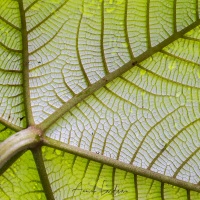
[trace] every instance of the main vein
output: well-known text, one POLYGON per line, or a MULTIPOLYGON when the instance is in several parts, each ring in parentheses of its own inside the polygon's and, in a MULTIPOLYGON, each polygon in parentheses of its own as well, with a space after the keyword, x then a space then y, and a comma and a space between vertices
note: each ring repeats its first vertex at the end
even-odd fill
POLYGON ((29 78, 29 67, 28 48, 28 36, 26 22, 25 13, 22 0, 19 0, 18 3, 19 3, 19 7, 21 18, 21 24, 22 42, 22 50, 23 62, 22 60, 23 68, 23 88, 24 100, 26 117, 27 125, 28 126, 34 125, 34 121, 32 113, 30 97, 29 78))

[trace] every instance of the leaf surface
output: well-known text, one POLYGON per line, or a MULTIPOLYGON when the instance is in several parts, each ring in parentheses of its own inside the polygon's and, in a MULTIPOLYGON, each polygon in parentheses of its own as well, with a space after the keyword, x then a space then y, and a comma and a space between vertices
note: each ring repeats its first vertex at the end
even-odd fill
POLYGON ((42 140, 37 146, 30 146, 31 151, 23 151, 17 155, 0 170, 0 195, 5 199, 26 199, 30 193, 33 199, 164 199, 198 199, 200 190, 199 183, 200 105, 200 62, 199 58, 200 36, 199 1, 155 0, 131 0, 100 1, 79 0, 75 2, 70 0, 29 0, 25 1, 3 0, 0 4, 0 50, 1 54, 0 67, 0 142, 7 141, 10 135, 28 127, 34 126, 42 130, 42 140), (27 187, 16 185, 19 180, 27 187), (17 192, 18 196, 11 196, 17 192), (26 175, 33 174, 32 178, 26 175))

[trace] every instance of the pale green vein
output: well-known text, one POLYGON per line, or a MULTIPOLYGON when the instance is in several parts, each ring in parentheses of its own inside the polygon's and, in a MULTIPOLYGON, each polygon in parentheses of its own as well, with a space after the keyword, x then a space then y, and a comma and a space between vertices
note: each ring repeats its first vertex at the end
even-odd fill
POLYGON ((195 191, 200 192, 200 186, 195 184, 190 183, 175 179, 175 178, 167 176, 145 169, 121 162, 114 159, 103 156, 86 150, 60 142, 44 136, 43 141, 44 145, 62 150, 63 151, 74 154, 78 156, 92 160, 101 163, 103 163, 110 166, 121 169, 121 170, 125 170, 132 173, 156 180, 186 189, 195 191))
POLYGON ((56 32, 53 36, 54 37, 52 37, 42 45, 40 47, 29 53, 29 55, 31 55, 38 51, 39 50, 40 50, 47 45, 52 41, 53 41, 53 40, 60 32, 64 26, 65 24, 68 20, 69 19, 65 20, 63 24, 61 26, 56 32))
MULTIPOLYGON (((81 132, 81 136, 79 137, 79 141, 77 146, 80 147, 83 136, 83 132, 81 132)), ((80 113, 87 119, 87 116, 81 109, 77 108, 80 113)), ((75 118, 78 118, 72 113, 74 112, 70 112, 69 110, 69 112, 71 115, 72 116, 75 118)), ((70 137, 71 139, 70 135, 69 138, 68 142, 70 143, 70 137)), ((71 136, 71 131, 69 133, 71 136)), ((61 135, 61 134, 60 133, 60 135, 61 135)))
POLYGON ((4 43, 0 42, 0 45, 7 50, 13 52, 18 53, 22 53, 22 50, 13 49, 5 45, 4 43))
POLYGON ((28 194, 30 195, 31 194, 39 194, 45 192, 42 190, 35 190, 31 192, 27 192, 23 194, 24 196, 28 194))
MULTIPOLYGON (((90 149, 89 149, 91 152, 92 147, 91 143, 92 145, 95 138, 96 133, 98 128, 98 127, 97 125, 95 130, 92 131, 94 132, 89 134, 92 134, 92 138, 90 144, 90 149)), ((83 100, 84 102, 92 112, 94 110, 91 106, 91 105, 86 102, 88 101, 83 100)), ((98 116, 99 119, 101 117, 97 114, 99 113, 96 113, 98 116)), ((91 128, 92 126, 92 125, 89 121, 91 128)), ((93 95, 95 99, 97 97, 93 95)), ((68 137, 71 137, 71 132, 70 134, 69 132, 70 136, 68 137)))
POLYGON ((52 12, 50 13, 52 14, 50 14, 44 19, 35 26, 32 28, 27 32, 28 34, 41 25, 47 21, 50 17, 54 15, 62 8, 66 5, 69 0, 65 0, 63 4, 62 4, 52 12))
MULTIPOLYGON (((129 133, 129 132, 134 124, 132 122, 129 126, 129 127, 122 139, 121 143, 120 141, 120 146, 118 151, 116 159, 119 160, 119 159, 121 152, 122 148, 127 137, 129 133)), ((130 152, 128 148, 127 151, 129 151, 130 152)))
POLYGON ((6 83, 4 84, 0 84, 0 85, 7 86, 11 86, 15 87, 18 86, 22 86, 24 84, 16 84, 12 83, 14 84, 6 83))
POLYGON ((31 103, 30 98, 29 78, 29 66, 28 49, 28 39, 26 23, 26 19, 22 0, 18 0, 21 17, 22 35, 22 46, 23 64, 23 91, 24 95, 25 109, 27 125, 29 126, 34 125, 34 121, 32 113, 31 103))
MULTIPOLYGON (((198 89, 199 89, 199 87, 193 86, 188 85, 180 82, 175 81, 171 79, 167 79, 167 78, 155 73, 155 72, 149 70, 142 66, 143 65, 138 64, 137 67, 143 70, 144 70, 149 73, 154 75, 155 76, 162 78, 162 80, 164 80, 168 82, 175 83, 177 85, 183 86, 187 88, 198 89)), ((163 49, 162 51, 164 52, 163 49)))
POLYGON ((0 20, 1 20, 7 24, 14 29, 19 30, 17 31, 21 31, 21 29, 8 21, 2 17, 0 15, 0 20))
POLYGON ((146 139, 149 135, 150 133, 151 135, 151 131, 157 127, 155 126, 157 126, 162 122, 164 121, 170 116, 177 111, 183 107, 184 106, 181 106, 175 109, 169 113, 164 117, 152 126, 147 132, 143 138, 138 146, 136 151, 133 155, 132 159, 131 159, 130 163, 131 165, 134 161, 134 160, 136 157, 139 151, 146 139))
POLYGON ((4 69, 0 68, 0 71, 3 72, 9 72, 14 73, 12 72, 17 73, 19 73, 19 71, 21 75, 22 70, 8 69, 4 69))
MULTIPOLYGON (((24 94, 21 93, 18 93, 18 94, 10 96, 8 96, 8 99, 13 99, 14 97, 17 98, 15 97, 20 97, 24 94)), ((17 113, 17 112, 16 111, 16 113, 17 113)))
MULTIPOLYGON (((183 58, 181 57, 179 57, 168 52, 164 50, 161 50, 160 52, 170 57, 183 61, 187 63, 189 63, 197 66, 200 67, 200 64, 194 62, 183 58)), ((196 87, 196 88, 200 89, 197 87, 196 87)), ((181 82, 180 84, 182 84, 181 82)))
POLYGON ((185 159, 177 169, 174 174, 173 177, 176 178, 178 174, 181 170, 188 162, 191 158, 195 156, 197 153, 198 152, 200 151, 200 147, 198 148, 193 152, 192 152, 190 156, 187 157, 187 159, 185 159))
POLYGON ((26 13, 32 6, 33 8, 33 4, 34 5, 40 0, 36 0, 32 2, 25 10, 26 13))
POLYGON ((108 74, 109 72, 106 61, 104 49, 104 0, 102 0, 101 5, 101 52, 103 65, 105 72, 105 74, 108 74))
MULTIPOLYGON (((163 97, 174 97, 176 96, 170 95, 156 94, 157 93, 150 92, 144 89, 138 85, 135 84, 137 83, 132 82, 125 78, 121 76, 120 79, 125 82, 129 83, 131 85, 135 88, 137 87, 138 89, 144 91, 144 92, 154 96, 163 97)), ((140 68, 139 65, 138 68, 140 68)))
POLYGON ((194 38, 187 36, 184 35, 182 38, 188 40, 195 41, 193 42, 198 42, 199 44, 200 40, 200 39, 194 38))
MULTIPOLYGON (((77 146, 80 147, 82 140, 83 136, 83 132, 81 132, 81 135, 79 137, 79 141, 77 146)), ((81 109, 79 109, 80 113, 82 113, 82 114, 87 120, 87 117, 84 112, 81 111, 81 109)), ((72 116, 74 116, 75 119, 77 117, 72 113, 71 112, 72 116)), ((73 137, 72 136, 72 138, 73 138, 73 137)))
POLYGON ((192 122, 185 126, 172 137, 165 145, 156 156, 149 165, 147 169, 148 169, 150 170, 153 165, 154 163, 155 165, 155 162, 169 146, 175 139, 176 138, 185 130, 189 127, 192 126, 199 121, 200 121, 200 119, 196 119, 196 120, 192 122))
POLYGON ((69 90, 72 96, 75 96, 75 94, 73 90, 68 86, 65 80, 63 69, 62 67, 61 73, 63 81, 64 84, 67 89, 68 90, 69 90))
MULTIPOLYGON (((59 56, 58 54, 55 58, 45 63, 42 63, 42 64, 30 69, 29 71, 31 71, 29 72, 36 70, 34 69, 38 69, 44 66, 46 66, 51 63, 55 61, 56 61, 56 60, 59 56)), ((34 78, 35 77, 41 77, 39 76, 35 76, 33 77, 30 77, 31 80, 31 78, 34 79, 34 78)))
MULTIPOLYGON (((71 131, 69 131, 68 136, 68 138, 67 143, 70 144, 71 137, 72 135, 71 131)), ((72 113, 73 112, 69 111, 69 114, 72 115, 72 113)), ((59 137, 63 136, 61 135, 61 133, 59 137)), ((60 137, 59 140, 60 142, 60 137)))
MULTIPOLYGON (((62 104, 66 102, 58 95, 58 92, 57 94, 55 90, 53 90, 53 92, 57 98, 62 104)), ((48 103, 49 105, 49 102, 48 103)), ((57 109, 57 108, 56 107, 56 109, 57 109)))
MULTIPOLYGON (((110 110, 111 112, 115 112, 111 109, 113 108, 108 107, 108 105, 106 105, 103 101, 96 97, 96 96, 97 95, 93 95, 95 99, 96 98, 98 102, 99 101, 102 105, 103 103, 103 106, 107 108, 107 110, 110 110)), ((111 131, 112 126, 110 126, 109 130, 108 130, 106 135, 104 139, 104 144, 106 144, 107 139, 109 135, 110 129, 111 131)), ((106 145, 104 145, 101 153, 103 156, 106 146, 106 145)), ((117 96, 117 95, 113 93, 113 92, 106 88, 104 89, 111 93, 117 96)), ((123 98, 122 100, 124 100, 123 98)), ((123 139, 122 140, 123 142, 123 139)), ((91 143, 92 145, 92 142, 91 143)))
MULTIPOLYGON (((1 186, 0 188, 1 194, 4 194, 7 198, 9 200, 10 200, 10 197, 8 196, 6 191, 4 191, 4 190, 1 186)), ((3 196, 4 195, 2 195, 2 196, 3 196)))
POLYGON ((91 85, 91 84, 86 72, 82 63, 81 57, 79 49, 79 37, 81 24, 83 17, 84 9, 84 5, 82 5, 83 12, 81 13, 77 29, 76 38, 76 47, 77 57, 81 71, 83 75, 84 79, 85 80, 87 85, 91 85))
POLYGON ((173 32, 176 33, 177 31, 177 18, 176 20, 177 15, 176 12, 177 0, 174 0, 173 5, 173 32))
MULTIPOLYGON (((11 184, 12 183, 11 180, 7 179, 9 178, 7 177, 2 173, 1 174, 4 179, 6 179, 7 182, 11 184)), ((12 169, 11 171, 13 171, 12 169)))
MULTIPOLYGON (((48 83, 43 84, 45 85, 32 86, 31 87, 32 89, 37 88, 42 88, 49 85, 48 84, 48 83)), ((39 78, 41 76, 37 76, 34 78, 39 78)), ((33 80, 33 77, 30 77, 30 80, 32 78, 33 80)), ((35 99, 35 98, 31 98, 32 100, 35 99)), ((37 99, 38 98, 36 98, 36 99, 37 99)))
MULTIPOLYGON (((105 90, 106 90, 114 96, 122 101, 124 101, 124 104, 127 103, 131 105, 132 106, 133 106, 139 110, 145 111, 150 113, 152 112, 148 109, 143 107, 139 107, 136 105, 134 105, 134 103, 126 99, 125 99, 116 93, 115 94, 112 90, 108 89, 105 85, 105 90)), ((108 106, 104 104, 102 100, 98 99, 100 101, 102 101, 100 102, 108 108, 108 106)), ((114 112, 111 108, 110 109, 114 112)))
POLYGON ((128 1, 130 0, 125 0, 125 6, 124 21, 124 31, 126 39, 126 45, 128 45, 129 54, 131 58, 131 60, 134 60, 134 55, 130 44, 128 32, 128 26, 127 22, 128 14, 128 1))

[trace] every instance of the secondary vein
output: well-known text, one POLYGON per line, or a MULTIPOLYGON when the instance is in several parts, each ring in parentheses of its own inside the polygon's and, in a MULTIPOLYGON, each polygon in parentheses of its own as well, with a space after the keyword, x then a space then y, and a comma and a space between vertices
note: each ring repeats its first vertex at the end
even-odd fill
POLYGON ((29 78, 29 66, 28 47, 28 36, 26 23, 25 12, 22 0, 19 0, 18 3, 19 3, 19 7, 21 18, 21 24, 22 42, 22 51, 23 61, 22 60, 23 67, 23 90, 24 98, 25 110, 26 116, 27 126, 35 125, 32 113, 30 97, 29 78))

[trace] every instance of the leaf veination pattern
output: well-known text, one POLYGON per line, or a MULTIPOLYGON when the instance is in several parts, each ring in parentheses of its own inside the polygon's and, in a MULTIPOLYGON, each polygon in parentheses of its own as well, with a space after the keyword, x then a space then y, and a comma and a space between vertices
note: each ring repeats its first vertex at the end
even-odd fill
POLYGON ((36 123, 40 122, 51 114, 65 102, 84 89, 87 88, 88 84, 93 83, 104 77, 107 73, 115 70, 125 64, 130 58, 127 49, 124 28, 124 20, 125 4, 121 4, 116 7, 116 12, 120 13, 119 17, 115 19, 113 13, 106 12, 109 5, 97 2, 90 3, 86 1, 84 3, 77 1, 75 8, 71 1, 63 3, 53 14, 39 19, 39 25, 30 26, 30 23, 34 23, 34 19, 31 18, 29 23, 29 15, 32 16, 31 8, 26 12, 28 32, 29 42, 30 66, 30 81, 32 105, 36 123), (42 34, 52 26, 54 24, 53 28, 48 35, 42 34), (49 112, 47 113, 43 110, 44 104, 49 112), (91 9, 97 5, 100 9, 91 9), (108 19, 101 22, 101 17, 108 19), (90 10, 94 10, 96 13, 90 13, 90 10), (94 16, 88 19, 88 14, 94 16), (114 23, 115 25, 114 29, 110 29, 114 23), (122 25, 118 26, 119 19, 122 25), (91 34, 93 34, 91 43, 91 34), (104 67, 101 66, 104 61, 104 67), (118 53, 120 48, 120 56, 118 53), (84 54, 86 50, 88 53, 84 54), (64 77, 61 76, 63 72, 64 77), (115 35, 117 31, 117 36, 115 35))
POLYGON ((0 2, 0 7, 2 8, 0 12, 0 36, 1 34, 0 41, 0 108, 1 106, 0 113, 0 122, 5 125, 7 125, 13 129, 18 130, 26 125, 26 119, 20 120, 21 117, 25 116, 23 103, 24 101, 23 97, 22 76, 22 48, 21 35, 20 28, 21 28, 19 7, 17 2, 9 0, 5 2, 3 1, 0 2))
POLYGON ((134 199, 138 200, 139 199, 178 199, 199 199, 199 193, 187 190, 166 184, 150 179, 146 178, 130 173, 108 166, 79 157, 52 148, 44 147, 42 151, 44 157, 44 161, 55 198, 56 199, 72 198, 82 199, 86 198, 93 199, 121 199, 126 198, 131 200, 134 199), (76 186, 82 182, 82 187, 89 190, 94 190, 97 192, 84 194, 78 191, 72 191, 76 186), (122 192, 113 194, 108 192, 103 193, 99 192, 102 190, 102 184, 104 190, 113 190, 117 184, 122 192), (57 173, 56 177, 52 171, 57 173), (67 194, 63 191, 68 191, 67 194), (69 183, 67 180, 70 180, 70 185, 69 183), (57 187, 61 185, 63 187, 57 187), (64 165, 61 163, 65 163, 64 165))
POLYGON ((23 155, 1 176, 0 177, 0 191, 1 199, 6 199, 4 200, 11 199, 37 199, 42 200, 46 199, 44 194, 43 187, 40 181, 33 158, 32 153, 29 151, 23 155))
MULTIPOLYGON (((47 136, 66 143, 75 146, 127 163, 173 177, 196 184, 200 181, 198 177, 199 171, 197 166, 199 154, 199 137, 198 133, 199 127, 200 110, 199 105, 199 50, 199 26, 193 29, 182 36, 181 35, 173 42, 141 62, 134 67, 93 94, 73 108, 47 130, 47 136), (197 52, 192 50, 197 48, 197 52), (188 163, 194 163, 189 166, 188 163)), ((132 33, 128 30, 128 38, 130 43, 126 44, 126 53, 119 54, 124 50, 116 50, 117 54, 113 53, 112 59, 116 61, 120 58, 124 62, 131 58, 131 54, 127 54, 130 46, 133 54, 138 55, 146 50, 157 45, 175 33, 181 30, 198 19, 195 1, 187 5, 188 9, 187 13, 183 9, 185 5, 179 2, 169 1, 169 4, 159 2, 159 4, 164 4, 170 12, 161 10, 155 11, 158 6, 158 1, 148 1, 147 4, 140 4, 134 9, 144 6, 147 11, 145 25, 146 23, 145 37, 148 40, 139 40, 145 42, 146 48, 141 51, 137 47, 133 48, 134 43, 132 39, 132 33), (174 16, 176 19, 176 24, 171 23, 174 16), (183 11, 185 18, 179 17, 183 11), (158 16, 162 17, 158 20, 156 20, 158 16), (124 55, 128 55, 127 59, 124 55)), ((103 44, 105 55, 105 60, 107 64, 109 72, 118 68, 110 68, 110 59, 106 57, 109 53, 109 48, 106 48, 107 31, 112 27, 111 36, 113 30, 119 33, 119 42, 113 46, 121 45, 123 41, 127 42, 127 38, 124 34, 120 35, 121 26, 127 25, 131 24, 131 17, 129 9, 135 3, 122 3, 117 8, 122 9, 121 13, 127 13, 127 17, 118 17, 118 32, 114 25, 106 26, 107 21, 116 24, 115 20, 106 11, 106 2, 104 2, 104 16, 103 44), (126 7, 127 11, 123 11, 126 7)), ((136 15, 140 10, 136 10, 136 15)), ((123 65, 118 62, 119 66, 123 65)), ((112 16, 116 17, 112 12, 112 16)), ((132 26, 128 26, 130 30, 132 26)))
POLYGON ((88 85, 92 84, 102 78, 108 73, 116 70, 122 66, 132 58, 140 55, 150 48, 155 46, 175 33, 183 29, 196 20, 198 11, 194 9, 197 4, 195 1, 188 5, 188 10, 183 20, 180 16, 182 12, 185 13, 185 8, 181 3, 172 1, 165 3, 158 1, 153 1, 146 3, 130 2, 126 1, 118 3, 112 10, 108 2, 91 1, 77 1, 75 8, 71 1, 61 1, 57 4, 49 3, 44 4, 45 9, 51 10, 51 13, 43 14, 37 18, 32 14, 41 9, 41 1, 38 1, 26 10, 27 24, 29 41, 30 75, 30 85, 34 119, 36 123, 40 123, 75 95, 86 89, 88 85), (154 11, 163 6, 168 10, 158 9, 158 13, 154 11), (145 32, 136 32, 139 23, 139 30, 145 32), (49 33, 43 34, 45 31, 51 29, 49 33), (171 22, 176 18, 176 25, 171 22), (141 12, 147 17, 139 16, 141 12), (158 21, 158 16, 161 16, 158 21), (144 38, 149 38, 148 41, 144 38), (134 17, 132 14, 133 9, 134 17))
POLYGON ((1 124, 0 125, 0 143, 10 136, 10 135, 14 134, 14 131, 11 130, 5 126, 1 124))
POLYGON ((200 23, 199 14, 200 8, 198 0, 183 1, 171 0, 166 1, 160 0, 118 0, 114 1, 106 0, 79 0, 75 2, 71 0, 54 0, 50 1, 42 0, 1 0, 0 5, 0 138, 0 143, 15 132, 34 124, 45 131, 44 142, 48 147, 36 147, 32 153, 28 151, 0 177, 0 196, 8 200, 14 192, 19 194, 17 198, 26 198, 28 193, 37 199, 57 199, 105 199, 170 199, 199 199, 199 193, 189 191, 192 184, 198 185, 200 181, 200 139, 199 135, 200 125, 200 23), (114 160, 123 162, 125 166, 134 166, 191 184, 187 189, 172 186, 162 182, 117 169, 102 163, 92 161, 91 152, 114 160), (66 146, 60 147, 63 143, 69 147, 78 147, 77 150, 88 150, 88 158, 84 158, 70 154, 66 146), (80 182, 85 188, 89 185, 93 192, 85 194, 73 191, 80 182), (122 186, 124 193, 118 194, 112 192, 103 194, 93 191, 105 189, 113 192, 117 184, 122 186), (31 182, 29 186, 22 190, 15 185, 22 179, 22 187, 31 182), (26 174, 26 180, 22 171, 29 171, 34 175, 33 179, 26 174), (73 100, 76 105, 71 107, 73 100))

